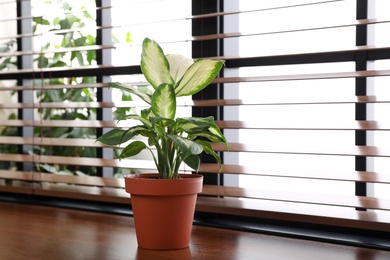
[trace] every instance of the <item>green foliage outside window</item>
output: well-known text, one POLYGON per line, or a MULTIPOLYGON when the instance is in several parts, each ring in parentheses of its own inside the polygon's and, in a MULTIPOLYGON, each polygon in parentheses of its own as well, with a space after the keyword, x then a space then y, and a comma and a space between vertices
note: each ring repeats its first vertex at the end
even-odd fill
MULTIPOLYGON (((91 65, 96 65, 96 50, 77 50, 78 47, 92 46, 96 44, 96 24, 95 17, 90 13, 94 11, 81 4, 95 4, 94 0, 87 1, 73 2, 73 6, 63 1, 45 1, 46 8, 57 7, 58 16, 32 18, 32 31, 37 34, 50 32, 52 37, 45 42, 41 39, 33 44, 39 45, 42 53, 34 57, 34 69, 66 67, 79 67, 91 65), (74 48, 70 52, 68 48, 74 48)), ((77 88, 65 87, 71 85, 96 83, 96 77, 77 77, 73 78, 56 78, 34 79, 34 85, 42 89, 34 92, 34 103, 86 102, 96 102, 96 88, 77 88), (44 89, 48 85, 64 85, 64 88, 52 89, 44 89)), ((45 108, 36 110, 34 117, 38 116, 39 120, 96 120, 96 108, 45 108)), ((65 138, 96 139, 96 128, 85 128, 63 127, 59 128, 45 127, 34 127, 34 137, 65 138)), ((36 146, 28 153, 38 155, 53 155, 73 157, 89 157, 96 158, 96 148, 90 147, 36 146)), ((90 167, 63 165, 35 164, 35 170, 57 174, 76 175, 96 175, 97 167, 90 167)), ((0 57, 0 70, 17 69, 16 57, 12 56, 0 57)), ((0 46, 0 52, 9 53, 17 50, 16 40, 12 40, 0 46)), ((18 127, 1 127, 0 136, 18 136, 18 127)), ((19 147, 15 145, 3 144, 0 147, 0 153, 19 153, 19 147)), ((122 118, 131 108, 121 108, 114 111, 114 118, 122 118)), ((16 169, 16 163, 0 161, 0 169, 16 169)), ((8 120, 14 120, 18 118, 16 111, 9 114, 8 120)), ((127 101, 132 99, 129 95, 123 93, 122 100, 127 101)), ((18 91, 13 91, 10 95, 16 97, 18 91)), ((118 169, 119 176, 124 172, 118 169)), ((130 40, 129 32, 126 40, 130 40)), ((118 41, 113 35, 113 41, 118 41)), ((43 4, 39 1, 34 3, 43 4)), ((115 154, 119 153, 115 150, 115 154)))
MULTIPOLYGON (((32 28, 35 35, 51 33, 51 37, 46 42, 41 39, 33 43, 41 48, 41 54, 34 56, 34 69, 76 67, 96 65, 96 50, 75 50, 79 47, 92 46, 96 44, 96 24, 95 17, 90 13, 95 9, 88 9, 84 4, 95 4, 95 0, 90 0, 70 3, 59 0, 57 1, 45 1, 45 7, 58 10, 58 15, 50 18, 44 17, 32 17, 32 28), (92 25, 92 29, 88 31, 88 25, 92 25)), ((85 88, 71 88, 65 86, 96 83, 96 77, 75 77, 73 78, 56 78, 34 79, 34 86, 42 88, 35 91, 34 103, 86 102, 96 102, 96 88, 91 87, 85 88), (63 88, 53 89, 44 89, 49 85, 63 85, 63 88)), ((96 120, 96 108, 44 108, 35 110, 35 120, 96 120)), ((61 138, 96 139, 96 128, 50 127, 34 127, 34 137, 61 138)), ((89 147, 36 146, 35 146, 29 154, 75 157, 86 157, 97 158, 97 148, 89 147)), ((43 164, 34 164, 35 170, 48 173, 70 175, 96 175, 97 171, 96 167, 43 164)), ((16 57, 11 56, 0 59, 0 70, 17 69, 16 57)), ((1 136, 18 136, 18 127, 2 127, 0 131, 1 136)), ((0 47, 0 53, 16 51, 16 41, 12 40, 0 47)), ((0 148, 0 153, 19 153, 18 146, 2 144, 0 148)), ((113 113, 114 119, 120 119, 130 112, 131 108, 117 108, 113 113)), ((114 177, 120 177, 133 171, 133 170, 116 168, 114 177)), ((0 169, 15 169, 16 164, 11 162, 0 162, 0 169)), ((122 93, 122 101, 131 101, 131 96, 126 93, 122 93)), ((9 121, 17 119, 17 114, 13 112, 8 116, 9 121)), ((120 149, 114 149, 114 157, 119 159, 120 149)), ((127 32, 125 42, 131 42, 130 33, 127 32)), ((112 42, 120 42, 113 34, 112 42)), ((11 96, 16 96, 18 91, 12 91, 11 96)), ((34 0, 31 5, 38 4, 43 4, 34 0)))
MULTIPOLYGON (((0 71, 5 70, 14 70, 17 66, 16 62, 16 58, 12 56, 3 56, 2 58, 0 54, 0 71)), ((8 53, 12 52, 16 50, 16 40, 10 40, 0 46, 0 53, 8 53)), ((0 127, 0 136, 18 136, 18 131, 17 127, 0 127)), ((9 144, 0 144, 0 153, 9 153, 13 154, 18 153, 18 149, 15 145, 9 144)), ((15 163, 7 161, 0 161, 0 169, 12 169, 16 167, 15 163)), ((4 110, 1 116, 10 120, 14 120, 18 118, 15 112, 11 112, 7 115, 4 110)), ((15 95, 16 91, 11 91, 9 95, 11 96, 15 95)), ((4 93, 1 94, 4 95, 4 93)))
MULTIPOLYGON (((65 33, 54 33, 52 39, 46 43, 42 43, 42 51, 51 50, 56 52, 54 53, 46 52, 39 55, 34 61, 35 67, 40 68, 71 67, 78 67, 96 64, 96 50, 90 50, 83 51, 70 49, 72 48, 95 45, 96 37, 82 29, 89 23, 95 23, 95 20, 85 7, 72 7, 69 3, 63 2, 59 14, 59 16, 50 21, 42 17, 33 18, 33 29, 35 33, 39 30, 46 31, 52 31, 59 30, 65 33), (81 8, 83 16, 77 16, 73 12, 76 8, 81 8)), ((34 83, 37 86, 42 86, 42 90, 36 91, 36 97, 39 102, 62 102, 66 100, 69 102, 91 102, 96 101, 96 93, 94 88, 66 88, 66 85, 96 83, 96 77, 78 77, 76 78, 58 78, 36 79, 34 83), (64 85, 65 88, 45 90, 44 85, 64 85)), ((96 108, 46 108, 37 110, 41 120, 92 120, 96 119, 96 108)), ((51 128, 42 128, 36 127, 34 130, 34 136, 57 138, 72 138, 91 139, 96 136, 96 130, 93 128, 75 128, 71 127, 51 128)), ((96 148, 86 147, 34 146, 34 154, 47 155, 53 155, 73 157, 96 157, 96 148)), ((36 166, 38 170, 57 174, 78 175, 96 175, 96 167, 89 167, 62 165, 55 165, 41 164, 36 166)))

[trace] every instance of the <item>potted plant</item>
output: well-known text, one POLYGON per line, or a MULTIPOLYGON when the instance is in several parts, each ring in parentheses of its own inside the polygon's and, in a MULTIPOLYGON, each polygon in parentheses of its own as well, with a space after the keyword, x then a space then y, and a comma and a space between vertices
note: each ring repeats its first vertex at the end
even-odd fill
POLYGON ((158 173, 154 174, 139 174, 125 176, 125 189, 130 194, 138 243, 139 247, 157 249, 172 249, 188 247, 197 195, 202 189, 203 176, 198 174, 179 174, 180 167, 183 163, 197 171, 200 165, 200 159, 199 155, 203 152, 212 155, 221 167, 221 160, 218 154, 212 149, 211 142, 222 142, 228 145, 226 139, 211 116, 203 118, 196 117, 176 118, 177 98, 192 95, 200 91, 212 82, 224 65, 224 61, 209 59, 198 59, 194 61, 179 55, 165 55, 158 43, 146 37, 142 43, 141 66, 142 73, 153 89, 152 94, 142 88, 138 88, 120 83, 109 83, 110 87, 117 88, 138 96, 150 106, 136 114, 126 115, 126 120, 136 120, 140 123, 127 129, 114 129, 100 136, 97 141, 111 146, 115 145, 126 144, 120 154, 121 159, 135 156, 145 149, 150 151, 156 166, 158 173), (170 232, 181 231, 178 236, 170 232), (144 140, 137 139, 140 135, 144 140))

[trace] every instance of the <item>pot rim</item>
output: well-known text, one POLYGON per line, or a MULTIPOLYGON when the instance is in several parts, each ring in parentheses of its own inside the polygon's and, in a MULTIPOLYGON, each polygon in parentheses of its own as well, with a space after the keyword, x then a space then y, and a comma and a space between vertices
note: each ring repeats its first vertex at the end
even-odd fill
POLYGON ((181 195, 196 194, 202 192, 203 180, 203 175, 197 174, 178 174, 182 178, 176 179, 167 179, 149 178, 154 176, 158 176, 158 174, 152 173, 144 173, 138 174, 126 175, 124 179, 126 192, 135 195, 165 196, 181 195))

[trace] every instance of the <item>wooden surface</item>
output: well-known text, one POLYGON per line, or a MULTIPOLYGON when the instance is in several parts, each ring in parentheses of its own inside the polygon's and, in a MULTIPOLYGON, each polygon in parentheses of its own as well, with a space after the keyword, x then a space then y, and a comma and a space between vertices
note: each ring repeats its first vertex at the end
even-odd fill
POLYGON ((47 260, 79 260, 101 259, 105 260, 126 259, 145 259, 149 260, 158 259, 221 259, 225 260, 234 259, 265 259, 276 260, 280 259, 315 260, 329 259, 334 260, 344 259, 349 260, 366 260, 371 259, 380 260, 390 259, 390 252, 351 247, 258 234, 197 226, 193 226, 193 233, 190 247, 182 250, 162 251, 147 250, 138 248, 132 218, 130 217, 56 208, 0 202, 0 259, 9 260, 47 260))

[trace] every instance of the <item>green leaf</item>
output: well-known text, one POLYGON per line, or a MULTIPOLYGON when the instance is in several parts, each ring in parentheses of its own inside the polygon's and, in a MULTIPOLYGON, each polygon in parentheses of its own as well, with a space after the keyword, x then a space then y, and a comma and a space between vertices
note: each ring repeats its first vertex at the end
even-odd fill
POLYGON ((41 56, 40 56, 38 60, 38 67, 41 68, 47 68, 49 64, 49 59, 47 57, 41 56))
POLYGON ((33 17, 33 21, 37 24, 46 25, 50 25, 50 22, 48 20, 44 19, 41 17, 33 17))
POLYGON ((188 156, 193 155, 197 155, 201 153, 202 153, 203 149, 202 146, 194 141, 178 136, 174 135, 168 135, 169 138, 173 141, 174 141, 177 146, 178 146, 182 153, 182 159, 185 160, 188 156))
POLYGON ((83 12, 83 16, 86 18, 94 20, 94 19, 91 14, 89 14, 85 9, 83 12))
POLYGON ((117 129, 113 129, 108 132, 97 138, 97 141, 107 145, 118 145, 122 142, 119 141, 121 140, 123 135, 125 132, 125 130, 117 129))
POLYGON ((174 54, 170 54, 166 55, 166 57, 169 62, 170 70, 170 74, 173 79, 175 83, 179 82, 186 71, 194 62, 192 59, 188 59, 188 58, 182 55, 174 54))
POLYGON ((130 32, 127 32, 126 35, 126 43, 128 43, 132 42, 131 36, 130 32))
POLYGON ((134 156, 138 154, 143 150, 147 148, 146 144, 144 142, 140 141, 135 141, 131 143, 123 149, 119 157, 121 159, 134 156))
POLYGON ((60 22, 63 20, 59 17, 56 17, 53 21, 53 25, 57 25, 61 23, 60 22))
POLYGON ((213 125, 208 129, 210 133, 219 138, 224 142, 227 147, 228 147, 228 143, 226 138, 222 133, 220 129, 214 121, 213 124, 213 125))
POLYGON ((148 88, 148 86, 138 86, 138 90, 142 93, 144 93, 150 96, 152 96, 152 95, 154 91, 153 89, 153 91, 148 88))
POLYGON ((192 140, 197 138, 195 137, 202 137, 206 138, 211 141, 214 142, 225 142, 218 136, 216 136, 207 131, 208 132, 205 131, 201 132, 197 132, 188 134, 188 137, 186 137, 192 140))
POLYGON ((122 95, 121 100, 124 101, 132 101, 133 100, 130 94, 126 93, 127 92, 122 92, 122 95))
POLYGON ((141 110, 141 117, 142 117, 148 120, 153 114, 151 110, 151 108, 149 108, 141 110))
POLYGON ((83 36, 82 37, 75 39, 74 42, 76 46, 84 46, 86 45, 87 37, 83 36))
MULTIPOLYGON (((87 38, 88 45, 94 45, 96 42, 96 38, 94 36, 90 35, 88 35, 87 38)), ((96 51, 92 51, 95 53, 96 53, 96 51)))
MULTIPOLYGON (((203 137, 208 139, 213 142, 223 142, 226 146, 228 149, 228 143, 226 138, 221 131, 215 122, 213 118, 214 117, 212 117, 203 118, 208 120, 206 121, 210 123, 209 127, 207 127, 207 130, 196 131, 194 130, 198 130, 195 126, 193 129, 189 129, 189 130, 185 129, 188 134, 188 138, 193 140, 197 138, 198 137, 203 137)), ((198 119, 201 123, 202 122, 202 117, 198 119)))
POLYGON ((70 60, 73 61, 76 57, 76 53, 77 52, 73 51, 72 50, 70 60))
POLYGON ((145 131, 147 131, 147 128, 143 126, 134 126, 125 131, 122 137, 121 138, 120 143, 124 143, 130 140, 135 136, 139 135, 145 131))
POLYGON ((170 84, 174 84, 173 80, 170 75, 169 68, 169 62, 165 56, 163 51, 159 45, 155 41, 148 38, 145 38, 143 42, 143 47, 141 57, 141 69, 144 75, 147 80, 155 89, 163 83, 170 84))
POLYGON ((151 128, 152 126, 152 125, 149 120, 146 119, 136 114, 130 114, 132 115, 128 115, 123 119, 132 119, 141 121, 147 128, 151 128))
POLYGON ((151 105, 153 113, 158 117, 172 119, 175 117, 176 111, 176 98, 174 90, 173 85, 169 84, 164 84, 163 82, 156 90, 152 97, 152 105, 151 105))
POLYGON ((198 155, 191 155, 187 157, 184 161, 188 166, 197 171, 198 171, 198 170, 200 166, 200 159, 198 155))
POLYGON ((61 97, 62 90, 61 92, 61 90, 57 90, 53 89, 54 90, 47 90, 47 92, 50 97, 50 101, 55 102, 61 102, 64 100, 61 97))
POLYGON ((91 65, 94 60, 95 62, 96 58, 96 51, 90 50, 88 51, 87 52, 87 60, 89 65, 91 65))
POLYGON ((126 142, 133 138, 135 136, 146 130, 147 129, 143 126, 135 126, 126 130, 118 129, 113 129, 99 137, 97 140, 98 141, 104 144, 109 145, 118 145, 126 142))
POLYGON ((211 146, 212 145, 208 142, 203 140, 197 140, 196 142, 200 144, 202 147, 204 152, 208 154, 213 156, 215 158, 219 165, 221 171, 222 163, 221 158, 219 156, 213 149, 211 146))
POLYGON ((157 117, 151 117, 150 120, 152 122, 153 126, 157 124, 158 124, 164 127, 172 126, 175 122, 175 121, 176 120, 172 119, 157 117))
POLYGON ((176 130, 180 132, 195 133, 207 130, 210 127, 214 124, 214 119, 211 115, 210 117, 202 118, 191 117, 187 118, 178 118, 175 126, 176 130))
POLYGON ((151 104, 151 97, 145 93, 140 91, 132 86, 121 84, 123 83, 116 82, 112 82, 108 84, 110 87, 119 89, 136 95, 149 104, 151 104))
POLYGON ((84 58, 81 52, 76 52, 76 56, 79 64, 80 66, 84 66, 84 58))
POLYGON ((165 130, 163 126, 159 124, 153 124, 153 129, 156 134, 161 137, 164 136, 165 132, 165 130))
POLYGON ((221 69, 222 69, 224 62, 219 60, 202 59, 198 59, 197 61, 188 68, 183 77, 178 85, 175 90, 177 96, 186 96, 196 94, 210 84, 218 74, 221 69))
POLYGON ((39 167, 40 167, 47 171, 47 172, 57 174, 58 172, 58 171, 53 165, 45 164, 40 164, 39 167))

